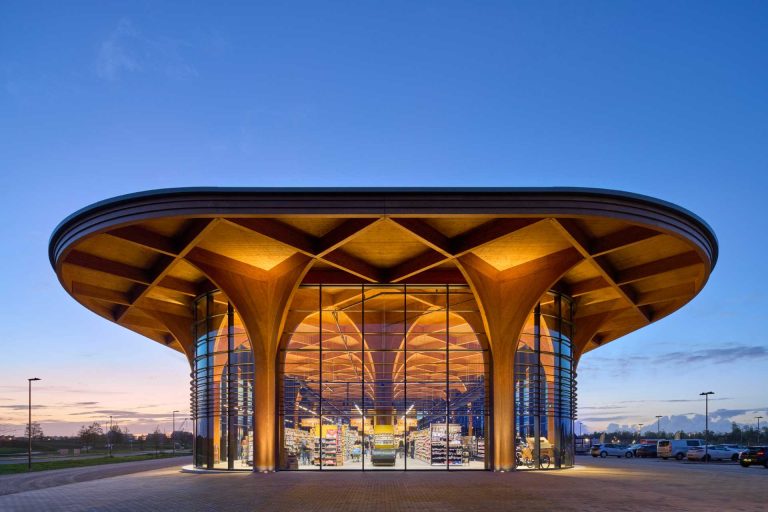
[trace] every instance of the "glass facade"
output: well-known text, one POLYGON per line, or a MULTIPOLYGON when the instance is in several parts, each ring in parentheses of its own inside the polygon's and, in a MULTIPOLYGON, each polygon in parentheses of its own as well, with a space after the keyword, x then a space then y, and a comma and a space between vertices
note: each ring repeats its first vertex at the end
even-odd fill
POLYGON ((192 376, 192 407, 195 435, 193 460, 196 467, 209 469, 250 470, 253 465, 253 381, 254 369, 251 345, 239 316, 221 292, 213 292, 197 298, 195 305, 194 339, 196 343, 194 365, 192 376))
POLYGON ((282 371, 279 402, 280 450, 281 469, 317 470, 422 469, 486 469, 486 449, 489 420, 488 359, 477 303, 467 286, 378 285, 338 286, 302 286, 297 292, 287 318, 279 367, 282 371))
POLYGON ((516 437, 516 456, 518 469, 543 469, 573 467, 574 462, 573 430, 575 391, 572 350, 573 310, 572 302, 568 297, 556 292, 549 292, 542 299, 527 320, 518 344, 515 363, 516 437))
MULTIPOLYGON (((490 356, 477 302, 467 285, 366 285, 304 285, 296 292, 287 314, 278 357, 278 415, 277 464, 281 470, 433 470, 490 468, 490 356)), ((241 320, 223 293, 215 291, 196 298, 194 331, 196 347, 192 380, 192 407, 195 429, 194 466, 207 469, 252 470, 254 445, 253 353, 241 320)), ((550 469, 574 466, 573 429, 575 386, 572 358, 573 306, 568 296, 548 291, 529 316, 518 342, 515 364, 516 456, 518 469, 550 469)))

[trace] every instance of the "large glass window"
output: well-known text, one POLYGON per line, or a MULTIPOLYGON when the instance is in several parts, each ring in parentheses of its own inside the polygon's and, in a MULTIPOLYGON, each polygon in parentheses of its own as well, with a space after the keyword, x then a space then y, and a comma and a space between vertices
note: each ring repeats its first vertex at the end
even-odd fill
POLYGON ((516 431, 517 469, 543 469, 571 467, 574 463, 573 428, 575 386, 572 365, 572 302, 567 296, 554 292, 548 292, 527 320, 517 347, 515 366, 516 431))
POLYGON ((211 469, 251 469, 253 464, 253 357, 250 343, 238 315, 221 292, 212 292, 196 299, 194 331, 196 344, 194 366, 192 374, 192 408, 195 432, 194 453, 194 463, 196 467, 211 469))
POLYGON ((487 467, 488 365, 485 341, 477 305, 470 290, 464 286, 380 285, 335 286, 302 286, 296 294, 287 316, 281 354, 281 389, 279 401, 280 441, 280 466, 284 469, 318 470, 375 469, 483 469, 487 467))

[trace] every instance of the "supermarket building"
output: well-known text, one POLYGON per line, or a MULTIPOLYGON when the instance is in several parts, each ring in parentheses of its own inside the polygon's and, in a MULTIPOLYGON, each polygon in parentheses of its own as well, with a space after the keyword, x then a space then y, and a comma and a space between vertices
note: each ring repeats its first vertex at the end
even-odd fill
POLYGON ((150 191, 104 200, 72 214, 54 230, 49 249, 51 262, 65 291, 89 310, 187 356, 191 369, 191 394, 195 433, 194 465, 202 469, 256 470, 420 470, 566 468, 574 464, 573 427, 576 410, 576 372, 580 356, 676 311, 701 292, 717 260, 717 241, 711 228, 697 216, 675 205, 645 196, 608 190, 572 188, 448 189, 297 189, 195 188, 150 191))

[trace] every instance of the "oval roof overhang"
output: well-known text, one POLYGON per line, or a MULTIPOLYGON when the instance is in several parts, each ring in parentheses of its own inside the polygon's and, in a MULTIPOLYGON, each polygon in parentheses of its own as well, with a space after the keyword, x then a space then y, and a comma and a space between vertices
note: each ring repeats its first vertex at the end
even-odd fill
POLYGON ((122 196, 96 203, 69 216, 55 230, 49 243, 49 257, 62 285, 75 299, 97 314, 178 350, 190 351, 178 333, 191 319, 191 300, 214 286, 192 262, 203 256, 243 272, 268 270, 299 253, 313 258, 304 283, 457 283, 465 281, 453 261, 468 254, 500 272, 565 251, 578 251, 582 260, 562 276, 556 287, 576 299, 576 330, 589 338, 576 341, 580 351, 589 350, 641 327, 682 307, 702 289, 717 260, 718 243, 712 230, 701 218, 671 203, 636 194, 600 189, 566 188, 189 188, 150 191, 122 196))

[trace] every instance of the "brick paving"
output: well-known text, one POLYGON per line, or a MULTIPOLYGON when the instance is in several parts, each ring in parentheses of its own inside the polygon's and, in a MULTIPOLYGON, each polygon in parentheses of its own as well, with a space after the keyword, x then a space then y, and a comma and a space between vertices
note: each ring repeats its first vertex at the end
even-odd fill
POLYGON ((758 467, 745 469, 735 465, 686 465, 675 461, 579 458, 579 468, 562 471, 501 473, 480 472, 284 472, 273 474, 200 474, 180 473, 178 466, 0 496, 0 511, 215 511, 219 510, 301 512, 328 511, 424 512, 434 510, 446 512, 459 511, 614 511, 678 510, 713 511, 766 511, 764 491, 768 486, 768 470, 758 467))

